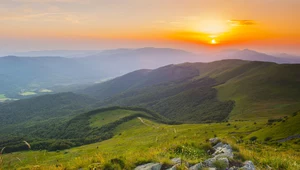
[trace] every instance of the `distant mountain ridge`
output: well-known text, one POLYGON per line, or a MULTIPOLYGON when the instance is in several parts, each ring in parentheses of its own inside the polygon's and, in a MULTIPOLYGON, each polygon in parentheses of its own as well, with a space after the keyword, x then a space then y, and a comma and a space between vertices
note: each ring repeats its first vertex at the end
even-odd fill
POLYGON ((284 63, 300 63, 300 57, 292 56, 287 54, 285 55, 272 55, 255 51, 254 50, 246 49, 240 50, 236 50, 232 49, 234 50, 225 50, 218 53, 214 55, 214 59, 220 60, 221 59, 237 59, 253 61, 263 61, 267 62, 284 63))
MULTIPOLYGON (((0 57, 0 85, 0 94, 4 94, 9 98, 24 98, 28 96, 19 96, 21 91, 39 91, 40 89, 49 88, 56 93, 54 86, 81 84, 89 84, 102 81, 126 74, 133 71, 141 69, 154 69, 171 64, 178 64, 188 62, 205 62, 228 58, 233 59, 238 59, 256 61, 265 61, 279 63, 295 63, 300 62, 300 59, 285 55, 285 57, 277 57, 247 49, 243 50, 226 50, 214 55, 209 55, 205 56, 188 52, 183 50, 166 48, 159 48, 147 47, 136 49, 118 49, 99 51, 95 50, 93 51, 76 51, 69 50, 45 51, 45 54, 50 55, 53 51, 53 55, 60 54, 65 55, 74 55, 81 54, 85 57, 76 58, 54 57, 18 57, 14 56, 0 57)), ((44 53, 42 52, 32 52, 35 55, 44 53)))

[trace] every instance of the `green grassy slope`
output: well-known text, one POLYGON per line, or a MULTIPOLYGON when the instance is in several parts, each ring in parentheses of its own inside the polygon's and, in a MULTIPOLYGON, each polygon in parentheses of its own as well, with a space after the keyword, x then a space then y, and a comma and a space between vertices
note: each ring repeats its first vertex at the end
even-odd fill
POLYGON ((113 135, 112 131, 119 125, 123 123, 131 120, 137 117, 143 117, 161 122, 169 122, 164 117, 148 110, 140 108, 118 107, 111 107, 109 108, 103 108, 84 113, 74 117, 69 120, 55 122, 44 122, 44 124, 34 124, 29 127, 23 127, 22 131, 18 130, 14 133, 7 130, 6 136, 1 136, 0 141, 0 147, 6 147, 6 152, 12 152, 26 149, 26 145, 23 140, 29 141, 32 145, 32 149, 36 150, 41 149, 53 150, 60 149, 64 149, 85 144, 93 143, 111 138, 113 135))
POLYGON ((281 118, 283 119, 279 121, 275 121, 274 123, 266 125, 265 127, 260 130, 253 133, 249 137, 253 136, 257 136, 259 140, 264 140, 269 137, 270 139, 274 141, 286 138, 290 136, 300 135, 299 125, 300 119, 300 110, 296 116, 296 114, 285 118, 281 118))
MULTIPOLYGON (((124 169, 132 169, 137 165, 149 162, 160 162, 168 164, 170 159, 174 157, 181 157, 185 160, 191 163, 195 163, 207 159, 206 149, 209 148, 206 140, 216 135, 220 138, 229 142, 235 146, 235 148, 240 148, 240 153, 251 153, 252 156, 256 157, 264 152, 257 152, 251 149, 255 144, 248 145, 240 144, 236 145, 232 140, 235 140, 235 134, 240 133, 244 133, 248 134, 257 130, 263 127, 265 122, 257 122, 255 125, 253 121, 236 122, 224 123, 198 124, 166 125, 155 122, 148 119, 142 118, 142 120, 135 118, 116 127, 113 131, 114 137, 108 140, 96 143, 56 152, 38 151, 17 152, 3 155, 3 163, 2 168, 6 169, 32 168, 37 167, 41 169, 76 169, 81 168, 86 169, 95 165, 103 167, 111 164, 111 159, 118 159, 124 162, 124 169), (185 148, 180 152, 175 152, 179 148, 185 148)), ((263 159, 255 159, 252 157, 246 157, 242 159, 252 159, 258 169, 264 169, 265 164, 276 169, 284 163, 286 169, 292 169, 298 166, 300 160, 296 153, 283 147, 279 150, 275 151, 269 148, 268 153, 268 160, 263 159), (284 158, 278 159, 284 155, 287 159, 284 158)), ((265 147, 261 145, 257 145, 256 148, 265 147)), ((263 158, 267 155, 260 155, 263 158)))
POLYGON ((138 111, 117 109, 109 111, 101 112, 98 114, 92 115, 89 120, 90 122, 90 126, 93 127, 102 127, 102 126, 107 124, 118 120, 125 117, 135 114, 142 113, 143 115, 143 112, 138 111))
POLYGON ((235 101, 235 106, 230 115, 232 119, 256 119, 261 118, 266 119, 270 117, 280 117, 294 112, 300 109, 300 64, 286 65, 287 64, 279 65, 274 63, 258 62, 252 62, 235 68, 215 77, 217 81, 225 83, 216 87, 218 91, 218 97, 222 100, 226 100, 230 99, 235 101))

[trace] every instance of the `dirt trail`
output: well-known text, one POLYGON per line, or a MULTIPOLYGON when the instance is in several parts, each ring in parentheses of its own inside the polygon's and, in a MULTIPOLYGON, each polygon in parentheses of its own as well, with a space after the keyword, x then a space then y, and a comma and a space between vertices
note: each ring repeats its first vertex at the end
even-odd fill
POLYGON ((138 118, 141 122, 142 123, 147 126, 153 127, 154 128, 159 129, 159 126, 157 126, 150 124, 146 123, 141 117, 138 117, 138 118))
POLYGON ((138 118, 141 122, 147 126, 151 126, 146 123, 144 121, 141 117, 138 117, 138 118))

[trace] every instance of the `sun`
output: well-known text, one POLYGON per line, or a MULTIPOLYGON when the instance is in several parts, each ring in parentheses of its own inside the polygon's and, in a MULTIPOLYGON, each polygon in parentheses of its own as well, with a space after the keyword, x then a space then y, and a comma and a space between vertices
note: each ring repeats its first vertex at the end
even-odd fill
POLYGON ((210 43, 213 44, 217 44, 217 41, 214 39, 212 39, 210 43))

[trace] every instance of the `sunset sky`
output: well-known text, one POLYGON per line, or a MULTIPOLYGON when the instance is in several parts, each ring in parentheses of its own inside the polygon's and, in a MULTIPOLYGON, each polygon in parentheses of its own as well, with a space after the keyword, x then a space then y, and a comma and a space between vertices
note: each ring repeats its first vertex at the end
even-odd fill
POLYGON ((136 48, 148 46, 179 48, 194 51, 209 50, 229 48, 248 48, 270 52, 283 52, 295 54, 300 54, 300 0, 0 0, 0 54, 18 51, 47 50, 64 49, 72 50, 77 49, 84 50, 114 48, 136 48))

